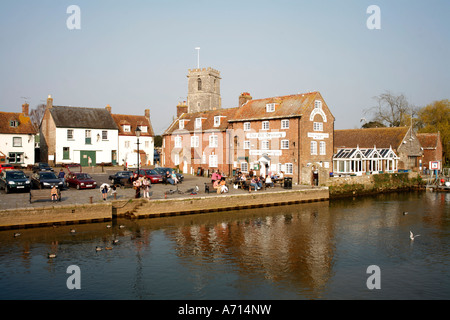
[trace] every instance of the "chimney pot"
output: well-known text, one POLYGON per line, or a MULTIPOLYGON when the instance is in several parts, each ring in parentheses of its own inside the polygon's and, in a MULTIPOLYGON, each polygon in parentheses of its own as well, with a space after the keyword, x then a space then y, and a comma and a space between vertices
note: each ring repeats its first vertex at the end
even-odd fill
POLYGON ((109 111, 110 114, 111 112, 111 107, 112 106, 108 105, 104 108, 109 111))

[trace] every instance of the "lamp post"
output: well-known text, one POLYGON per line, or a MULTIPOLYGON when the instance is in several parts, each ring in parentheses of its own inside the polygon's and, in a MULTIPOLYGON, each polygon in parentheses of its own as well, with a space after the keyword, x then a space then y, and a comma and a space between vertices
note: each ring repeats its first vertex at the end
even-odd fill
MULTIPOLYGON (((135 132, 137 139, 137 179, 139 179, 140 167, 140 157, 139 148, 140 142, 139 144, 139 139, 141 132, 141 130, 138 125, 135 131, 135 132)), ((135 198, 140 198, 140 186, 137 185, 136 188, 136 193, 135 198)))

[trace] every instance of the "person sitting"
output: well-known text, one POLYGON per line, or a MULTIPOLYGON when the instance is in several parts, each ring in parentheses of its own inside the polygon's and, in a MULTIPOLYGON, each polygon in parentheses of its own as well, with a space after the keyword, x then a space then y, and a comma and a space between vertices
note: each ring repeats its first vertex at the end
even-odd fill
POLYGON ((267 175, 267 178, 266 176, 265 182, 266 186, 269 186, 273 188, 274 186, 274 184, 270 176, 271 175, 267 175))
POLYGON ((53 186, 51 190, 51 198, 52 202, 54 202, 58 200, 58 192, 56 186, 53 186))
POLYGON ((225 178, 222 177, 219 184, 220 188, 220 193, 224 193, 228 192, 228 186, 227 188, 225 178))
POLYGON ((175 172, 173 171, 171 175, 172 179, 174 182, 174 184, 177 184, 179 182, 175 172))
POLYGON ((220 192, 220 180, 215 180, 213 184, 213 188, 216 189, 218 195, 220 192))
POLYGON ((176 184, 175 183, 175 182, 172 178, 172 176, 168 170, 166 173, 165 180, 166 178, 166 184, 167 182, 170 183, 172 185, 176 184))
POLYGON ((249 192, 251 192, 251 188, 254 187, 255 191, 256 192, 258 188, 258 186, 255 179, 253 178, 252 177, 249 188, 249 192))

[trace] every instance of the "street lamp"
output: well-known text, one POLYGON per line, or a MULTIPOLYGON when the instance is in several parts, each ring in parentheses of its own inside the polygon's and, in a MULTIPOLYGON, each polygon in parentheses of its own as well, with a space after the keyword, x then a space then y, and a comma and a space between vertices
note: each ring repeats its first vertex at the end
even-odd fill
POLYGON ((135 132, 137 139, 137 172, 139 177, 140 163, 140 153, 139 148, 140 142, 139 144, 139 139, 141 132, 141 130, 139 126, 138 125, 135 131, 135 132))

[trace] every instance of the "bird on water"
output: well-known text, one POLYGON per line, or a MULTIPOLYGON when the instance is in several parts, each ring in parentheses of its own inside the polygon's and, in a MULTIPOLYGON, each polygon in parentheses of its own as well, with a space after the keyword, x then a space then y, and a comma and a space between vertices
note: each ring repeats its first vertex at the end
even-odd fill
POLYGON ((421 235, 414 235, 410 230, 410 239, 413 240, 417 237, 421 235))

